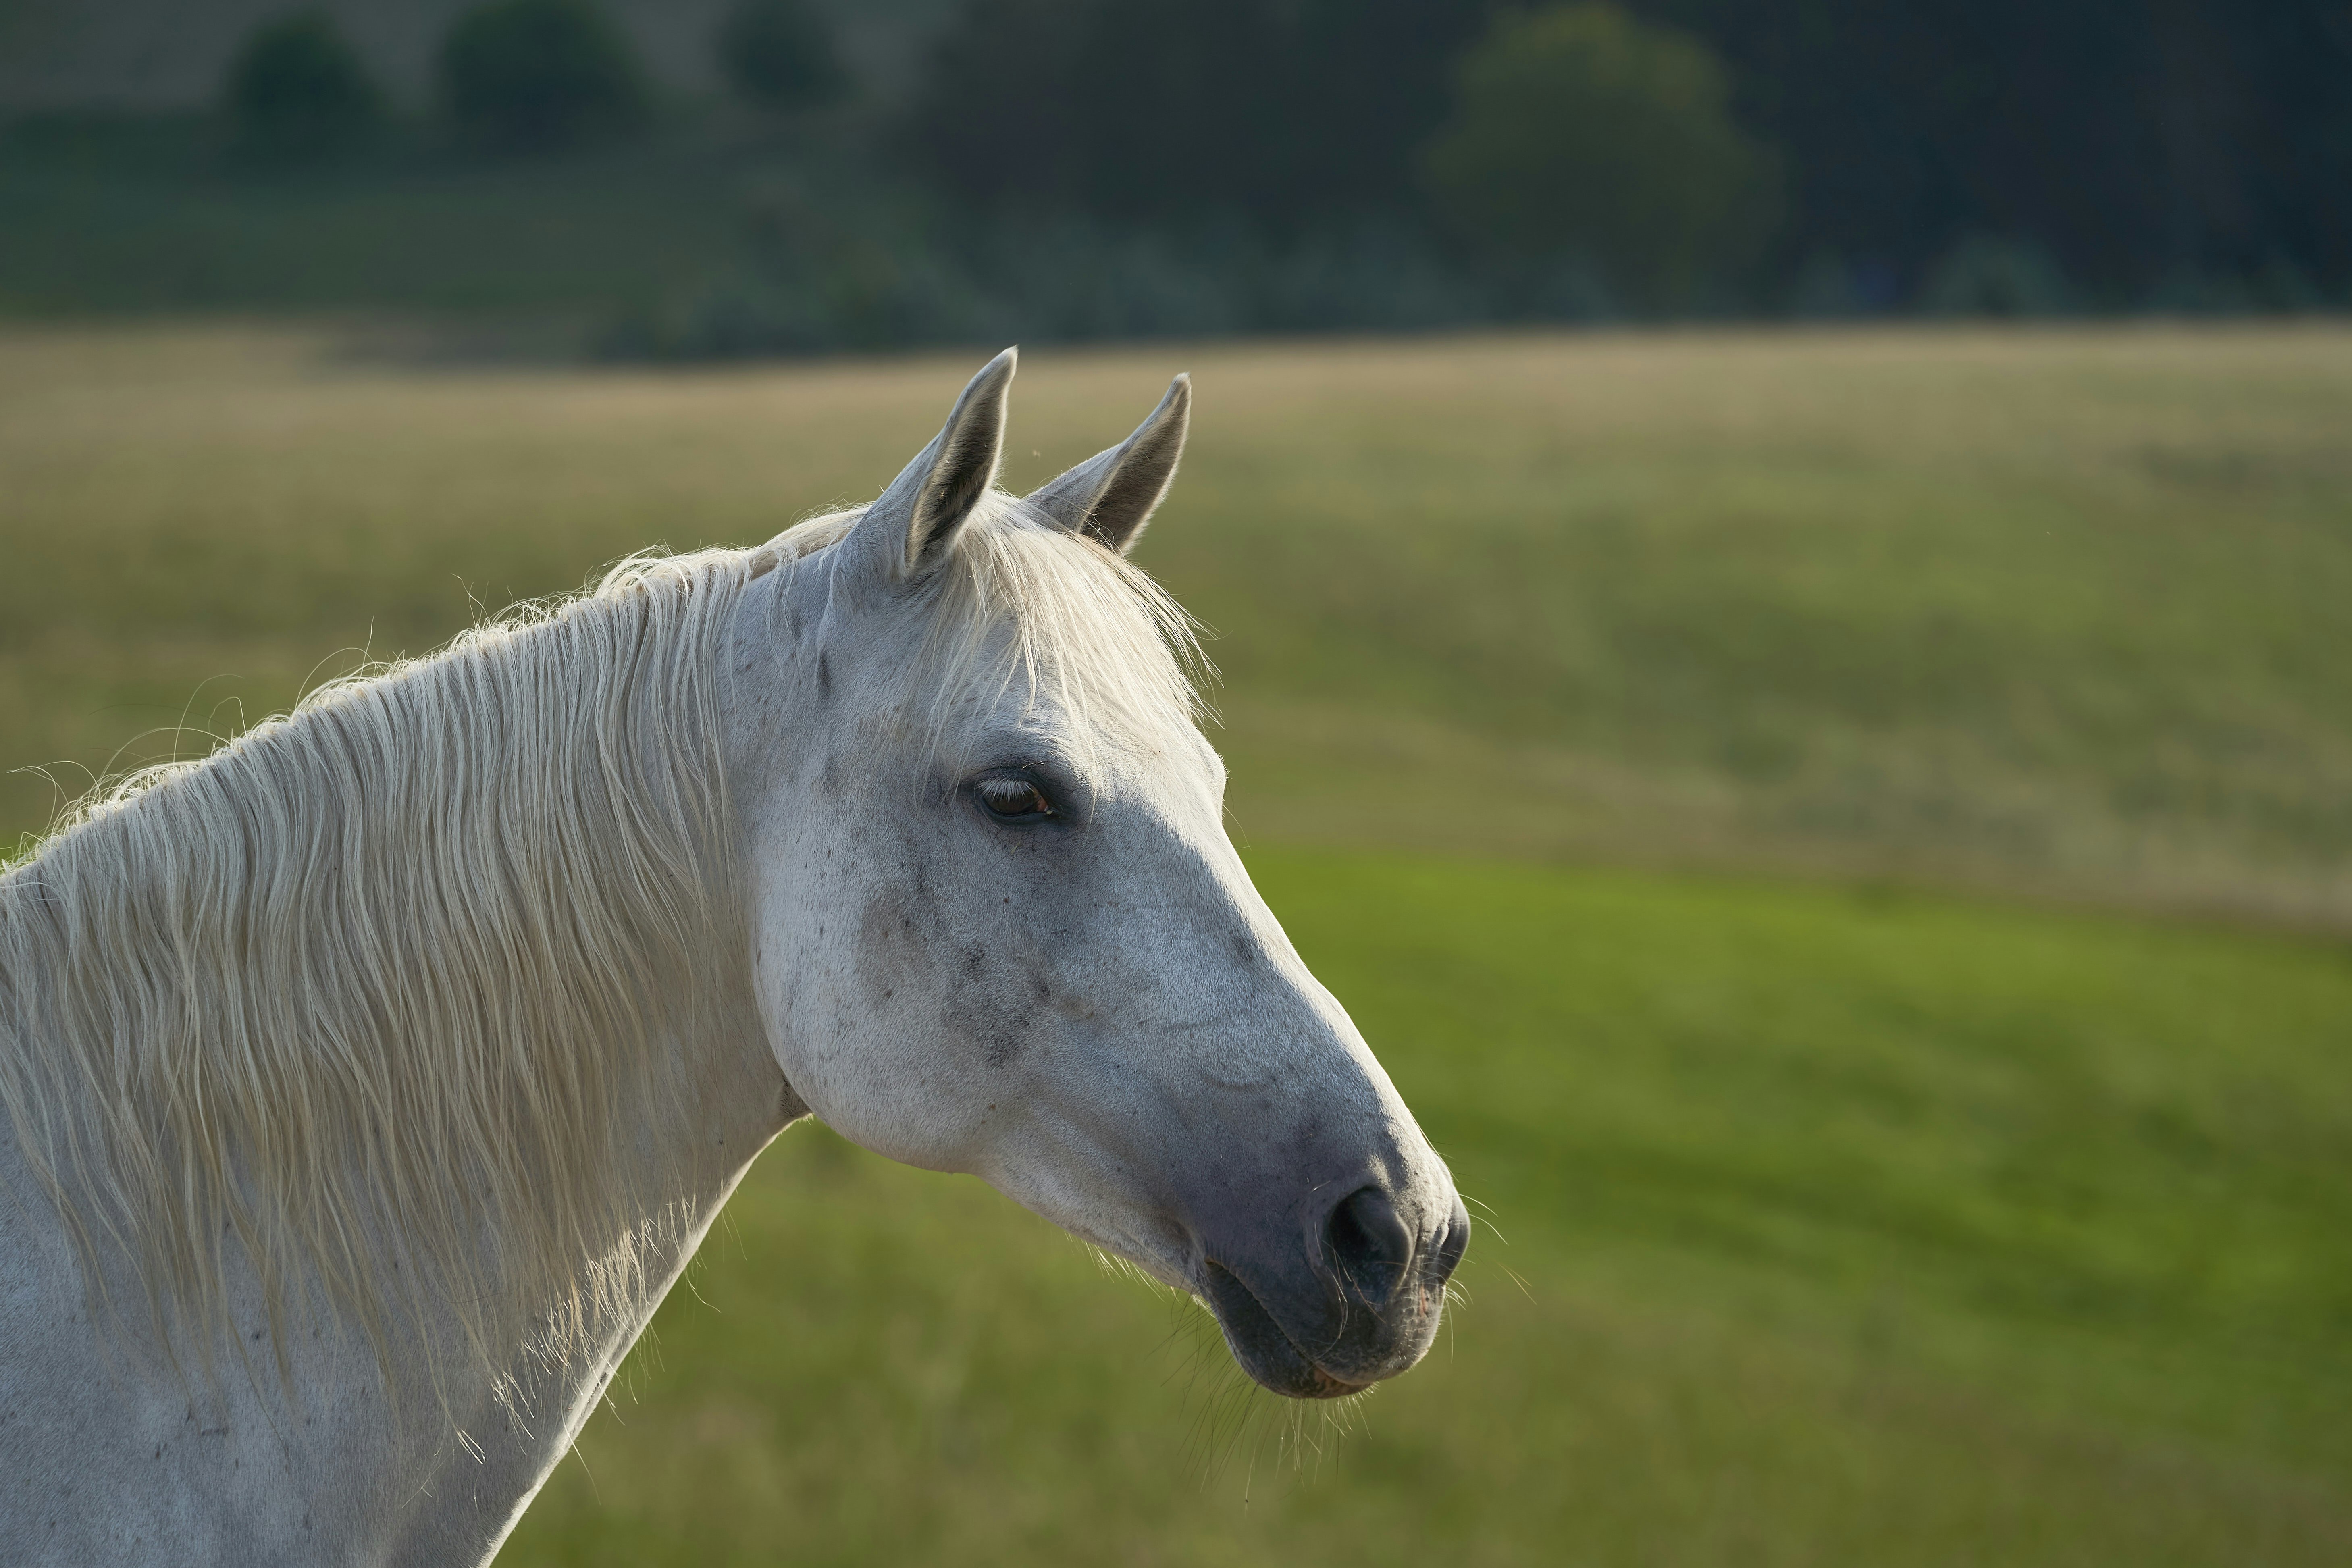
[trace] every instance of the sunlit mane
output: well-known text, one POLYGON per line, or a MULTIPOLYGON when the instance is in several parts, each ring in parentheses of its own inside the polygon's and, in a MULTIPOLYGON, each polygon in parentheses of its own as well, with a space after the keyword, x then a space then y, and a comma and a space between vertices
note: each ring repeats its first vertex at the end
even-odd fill
POLYGON ((628 1289, 634 1224, 605 1151, 619 1096, 661 1089, 651 1043, 656 993, 702 994, 698 973, 726 960, 725 810, 718 747, 717 646, 747 574, 740 552, 627 562, 584 596, 508 613, 437 654, 333 683, 201 761, 142 773, 94 796, 0 887, 0 1098, 80 1242, 86 1268, 108 1244, 126 1250, 155 1306, 194 1311, 199 1348, 214 1342, 228 1247, 242 1244, 267 1289, 278 1332, 295 1282, 312 1275, 382 1342, 386 1310, 452 1312, 479 1350, 501 1300, 562 1300, 550 1343, 559 1351, 628 1289), (477 1261, 485 1227, 499 1238, 497 1279, 477 1261), (378 1259, 389 1258, 403 1283, 388 1298, 378 1259))
MULTIPOLYGON (((758 549, 633 559, 581 596, 505 614, 433 655, 339 680, 202 760, 145 772, 91 796, 29 858, 0 875, 0 1100, 90 1266, 123 1257, 181 1349, 216 1343, 232 1247, 248 1253, 270 1300, 271 1328, 318 1304, 355 1313, 382 1349, 394 1320, 452 1313, 479 1354, 506 1332, 497 1302, 557 1300, 554 1321, 520 1327, 562 1358, 635 1297, 646 1205, 622 1186, 612 1142, 637 1098, 683 1112, 679 1058, 664 1032, 697 1026, 742 952, 722 763, 719 684, 733 608, 763 572, 823 570, 855 514, 817 519, 758 549)), ((903 696, 940 738, 973 697, 1023 692, 1067 716, 1079 743, 1143 743, 1193 718, 1189 624, 1165 594, 1126 563, 1001 496, 986 503, 934 582, 926 648, 903 696)))

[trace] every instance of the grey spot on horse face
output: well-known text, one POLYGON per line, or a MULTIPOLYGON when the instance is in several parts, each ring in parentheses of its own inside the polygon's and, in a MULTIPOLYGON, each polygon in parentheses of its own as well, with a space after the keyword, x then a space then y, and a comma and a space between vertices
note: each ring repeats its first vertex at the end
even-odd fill
POLYGON ((832 694, 832 679, 830 674, 828 656, 820 651, 816 664, 816 675, 818 694, 821 700, 830 700, 832 694))
POLYGON ((1026 1051, 1050 1012, 1054 988, 1049 978, 1037 967, 1018 968, 1007 962, 991 963, 985 949, 975 945, 964 948, 962 971, 950 986, 947 1022, 950 1031, 973 1045, 987 1066, 1000 1070, 1008 1067, 1026 1051))
POLYGON ((1003 1068, 1024 1053, 1040 1020, 1053 1011, 1054 987, 1043 969, 993 962, 983 943, 953 941, 940 914, 911 880, 877 892, 866 900, 860 917, 857 970, 865 992, 876 1005, 905 994, 907 1005, 923 1005, 919 998, 940 998, 944 1026, 992 1068, 1003 1068))
POLYGON ((899 890, 885 889, 869 898, 861 914, 856 964, 858 974, 870 998, 889 999, 900 989, 912 989, 927 959, 927 941, 936 919, 899 890))

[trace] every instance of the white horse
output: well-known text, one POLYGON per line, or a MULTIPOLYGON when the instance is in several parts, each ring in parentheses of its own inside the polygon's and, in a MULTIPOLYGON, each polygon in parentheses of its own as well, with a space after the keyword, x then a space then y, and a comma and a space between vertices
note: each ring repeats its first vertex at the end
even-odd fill
POLYGON ((154 773, 93 803, 0 882, 0 1559, 9 1563, 480 1563, 496 1552, 758 1151, 803 1113, 898 1161, 981 1176, 1018 1202, 1209 1305, 1249 1374, 1282 1394, 1339 1396, 1409 1368, 1426 1350, 1470 1226, 1447 1174, 1342 1009, 1308 973, 1248 879, 1221 826, 1223 766, 1197 727, 1182 614, 1125 558, 1175 471, 1190 405, 1183 378, 1132 437, 1021 500, 992 489, 1014 356, 1008 351, 971 381, 940 435, 871 506, 802 524, 761 548, 632 561, 583 597, 477 628, 437 655, 333 686, 203 761, 154 773))

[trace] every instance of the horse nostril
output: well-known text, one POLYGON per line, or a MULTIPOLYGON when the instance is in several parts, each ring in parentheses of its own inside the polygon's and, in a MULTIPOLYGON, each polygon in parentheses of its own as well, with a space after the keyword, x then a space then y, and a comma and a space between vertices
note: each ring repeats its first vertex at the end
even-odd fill
POLYGON ((1366 1186, 1337 1204, 1327 1225, 1327 1238, 1339 1274, 1373 1307, 1383 1304, 1402 1277, 1412 1253, 1412 1237, 1386 1194, 1375 1186, 1366 1186))

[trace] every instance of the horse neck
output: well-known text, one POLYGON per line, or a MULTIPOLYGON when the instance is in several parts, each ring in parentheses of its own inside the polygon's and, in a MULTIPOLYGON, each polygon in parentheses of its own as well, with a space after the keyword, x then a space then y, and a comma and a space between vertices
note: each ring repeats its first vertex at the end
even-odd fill
MULTIPOLYGON (((775 1068, 755 1018, 746 1016, 739 1028, 668 1047, 690 1051, 696 1064, 686 1095, 675 1112, 644 1116, 618 1157, 636 1167, 626 1186, 640 1196, 629 1234, 583 1265, 616 1278, 597 1312, 551 1343, 550 1328, 569 1305, 553 1294, 526 1304, 505 1321, 522 1326, 484 1359, 469 1352, 458 1325, 449 1321, 395 1347, 391 1376, 407 1388, 444 1390, 446 1424, 403 1426, 401 1451, 393 1462, 401 1495, 473 1496, 501 1535, 573 1443, 609 1389, 628 1354, 756 1156, 789 1121, 805 1111, 775 1068)), ((495 1269, 503 1238, 486 1231, 480 1242, 486 1271, 495 1269)))
POLYGON ((209 1333, 230 1286, 215 1237, 240 1236, 265 1299, 320 1283, 338 1313, 356 1313, 381 1344, 388 1316, 431 1317, 430 1289, 502 1321, 454 1313, 472 1357, 499 1372, 523 1353, 514 1335, 536 1331, 563 1356, 634 1325, 669 1279, 669 1227, 687 1229, 748 1161, 759 1124, 775 1114, 777 1073, 749 1016, 708 675, 710 651, 685 593, 647 590, 572 608, 552 622, 464 641, 448 655, 343 690, 199 763, 102 805, 0 886, 0 971, 26 977, 0 1016, 0 1080, 26 1145, 81 1233, 128 1240, 133 1296, 162 1296, 209 1333), (380 1298, 395 1276, 406 1301, 380 1298))

